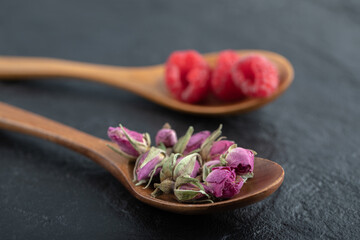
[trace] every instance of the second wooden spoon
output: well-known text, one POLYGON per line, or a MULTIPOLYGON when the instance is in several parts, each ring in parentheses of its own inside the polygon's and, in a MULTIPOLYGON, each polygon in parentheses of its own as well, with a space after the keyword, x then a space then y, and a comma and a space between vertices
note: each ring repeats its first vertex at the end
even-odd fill
MULTIPOLYGON (((286 58, 276 53, 262 50, 238 50, 238 55, 245 56, 254 53, 260 54, 266 57, 275 64, 279 71, 280 83, 279 87, 273 95, 267 98, 248 98, 240 101, 228 103, 221 102, 214 100, 210 100, 206 103, 202 104, 189 104, 181 102, 171 97, 165 87, 163 79, 164 69, 164 65, 159 65, 143 67, 124 67, 110 66, 47 58, 27 57, 0 57, 0 79, 20 79, 58 77, 66 77, 83 79, 106 84, 128 90, 160 105, 176 110, 189 113, 207 115, 221 115, 246 112, 257 109, 272 101, 282 94, 289 86, 293 79, 294 74, 292 65, 286 58)), ((212 66, 215 64, 218 53, 203 54, 207 62, 212 66)))

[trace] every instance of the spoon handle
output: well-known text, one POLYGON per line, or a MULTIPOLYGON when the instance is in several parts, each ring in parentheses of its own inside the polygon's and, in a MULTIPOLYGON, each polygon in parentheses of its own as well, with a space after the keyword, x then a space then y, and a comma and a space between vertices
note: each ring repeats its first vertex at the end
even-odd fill
POLYGON ((78 62, 51 58, 33 57, 0 57, 0 79, 7 79, 5 80, 16 79, 43 78, 59 77, 83 79, 106 84, 141 94, 149 91, 149 86, 153 86, 158 80, 155 76, 161 76, 163 70, 160 66, 137 67, 121 67, 104 65, 78 62))
POLYGON ((126 162, 115 154, 112 158, 112 151, 106 147, 107 141, 95 137, 75 129, 56 122, 46 118, 0 102, 0 128, 26 134, 35 136, 64 146, 80 153, 88 157, 115 175, 115 176, 124 175, 123 173, 119 173, 119 169, 118 165, 122 165, 126 162))

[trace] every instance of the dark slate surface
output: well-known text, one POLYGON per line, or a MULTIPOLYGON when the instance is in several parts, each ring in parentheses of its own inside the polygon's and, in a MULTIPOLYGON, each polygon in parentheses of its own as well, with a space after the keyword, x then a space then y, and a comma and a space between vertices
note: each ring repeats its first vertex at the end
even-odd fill
POLYGON ((259 239, 359 239, 359 230, 360 120, 359 96, 360 84, 360 1, 327 0, 317 1, 249 1, 245 4, 238 1, 120 1, 64 1, 56 0, 22 1, 15 0, 0 2, 0 55, 46 56, 105 64, 136 66, 162 63, 172 50, 193 48, 205 53, 225 49, 259 48, 279 52, 292 60, 297 77, 288 92, 275 102, 258 111, 239 116, 210 118, 185 115, 165 109, 130 93, 96 84, 62 79, 53 81, 41 80, 0 83, 0 100, 46 116, 99 137, 106 138, 106 127, 121 122, 130 128, 155 134, 166 120, 182 133, 191 124, 198 130, 215 129, 219 123, 224 123, 224 133, 242 146, 256 149, 260 156, 274 160, 284 167, 286 174, 282 187, 268 199, 243 209, 205 216, 181 216, 157 210, 137 201, 108 173, 86 158, 56 145, 28 136, 0 130, 0 239, 259 239))

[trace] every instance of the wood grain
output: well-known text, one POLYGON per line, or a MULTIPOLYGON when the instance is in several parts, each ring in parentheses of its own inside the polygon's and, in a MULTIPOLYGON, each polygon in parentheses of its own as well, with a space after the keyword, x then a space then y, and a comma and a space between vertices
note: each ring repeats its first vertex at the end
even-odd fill
POLYGON ((256 158, 254 170, 255 177, 246 183, 239 194, 231 199, 214 203, 200 204, 184 204, 177 202, 173 195, 163 195, 158 198, 151 197, 150 193, 154 190, 150 188, 144 190, 142 186, 135 186, 132 181, 132 174, 133 164, 122 158, 107 147, 106 144, 113 144, 111 142, 95 137, 72 128, 40 116, 0 102, 0 128, 35 136, 67 147, 88 157, 106 169, 124 185, 131 194, 139 200, 154 207, 164 210, 184 214, 202 214, 242 207, 259 201, 270 195, 283 183, 284 171, 281 166, 274 162, 261 158, 256 158))
MULTIPOLYGON (((257 109, 271 102, 281 95, 290 85, 293 81, 294 73, 292 65, 285 57, 273 52, 261 50, 237 50, 239 55, 244 56, 255 53, 260 54, 266 57, 275 64, 279 71, 280 84, 276 92, 271 96, 267 98, 248 98, 237 102, 225 103, 212 98, 201 104, 189 104, 178 101, 170 96, 164 85, 163 77, 164 71, 164 65, 159 65, 144 67, 119 67, 85 63, 63 60, 46 58, 28 57, 0 57, 0 79, 6 80, 19 79, 66 77, 94 81, 130 91, 149 100, 174 110, 195 114, 210 115, 220 115, 227 114, 242 113, 257 109)), ((212 66, 214 66, 218 53, 203 54, 207 62, 212 66)))

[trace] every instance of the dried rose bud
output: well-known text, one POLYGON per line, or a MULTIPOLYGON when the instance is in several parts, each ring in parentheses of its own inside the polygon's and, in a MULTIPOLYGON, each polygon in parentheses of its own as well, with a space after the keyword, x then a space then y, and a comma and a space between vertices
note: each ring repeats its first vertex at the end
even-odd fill
POLYGON ((219 140, 221 141, 214 142, 212 146, 211 147, 209 154, 207 157, 208 160, 219 160, 221 155, 225 153, 234 143, 233 141, 225 140, 219 140))
POLYGON ((216 198, 226 199, 230 198, 239 193, 240 190, 244 183, 244 180, 240 177, 237 178, 235 171, 229 167, 215 167, 207 177, 205 181, 211 192, 216 198))
POLYGON ((178 177, 175 183, 174 195, 175 195, 178 201, 183 202, 212 202, 209 195, 207 193, 205 189, 207 186, 202 184, 198 179, 189 177, 187 176, 182 176, 178 177))
POLYGON ((237 148, 229 149, 229 150, 227 154, 225 154, 225 161, 227 162, 226 165, 227 166, 235 170, 237 175, 243 175, 248 173, 252 173, 254 168, 254 152, 251 150, 246 149, 239 147, 235 147, 237 148))
POLYGON ((175 131, 176 130, 171 129, 170 125, 167 123, 166 123, 161 130, 158 131, 156 137, 155 136, 156 144, 156 145, 160 145, 161 143, 165 145, 165 147, 172 147, 176 144, 177 140, 177 135, 175 131))
POLYGON ((200 148, 203 143, 210 135, 211 134, 210 131, 202 131, 193 135, 188 142, 184 151, 183 154, 186 155, 190 153, 195 150, 200 149, 200 148))
POLYGON ((125 128, 120 125, 120 127, 109 127, 108 132, 108 136, 113 142, 117 143, 120 149, 119 150, 111 148, 120 154, 128 159, 136 159, 140 154, 145 153, 149 149, 151 142, 150 137, 147 133, 143 134, 130 130, 125 128))
POLYGON ((150 182, 152 178, 160 173, 161 169, 162 162, 166 155, 164 151, 160 149, 153 147, 149 150, 149 151, 139 156, 137 160, 136 161, 134 168, 134 181, 138 181, 136 185, 139 185, 143 183, 150 182))
POLYGON ((197 176, 201 167, 202 163, 200 155, 198 153, 194 153, 183 157, 181 157, 176 160, 177 162, 173 172, 173 178, 174 182, 179 176, 189 176, 193 178, 197 176))

